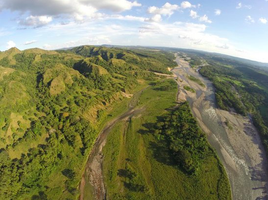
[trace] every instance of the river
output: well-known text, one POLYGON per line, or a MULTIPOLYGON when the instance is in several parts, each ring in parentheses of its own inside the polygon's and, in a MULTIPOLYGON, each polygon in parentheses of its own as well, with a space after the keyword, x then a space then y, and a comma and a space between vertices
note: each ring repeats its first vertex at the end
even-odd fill
MULTIPOLYGON (((178 97, 183 101, 188 100, 191 106, 192 111, 203 130, 207 133, 209 142, 216 151, 226 170, 231 184, 232 194, 234 200, 256 200, 267 199, 268 183, 267 172, 267 159, 259 136, 257 132, 249 119, 229 112, 216 109, 214 88, 211 82, 189 67, 189 64, 179 57, 176 58, 178 66, 171 71, 178 77, 179 93, 178 97), (187 78, 190 75, 199 78, 207 87, 202 87, 187 78), (183 89, 185 85, 195 88, 196 94, 191 94, 183 89), (234 130, 228 130, 224 124, 225 119, 228 119, 234 130)), ((85 199, 86 193, 89 193, 97 199, 106 199, 106 191, 104 186, 102 170, 102 159, 103 161, 102 149, 105 144, 107 135, 116 122, 138 113, 143 109, 135 109, 138 98, 142 91, 139 91, 132 99, 129 105, 129 110, 117 118, 108 123, 97 139, 87 162, 84 174, 80 184, 81 200, 85 199), (92 186, 92 192, 84 190, 86 182, 92 186)))
POLYGON ((246 118, 233 113, 216 109, 214 88, 212 83, 207 79, 201 76, 198 72, 190 68, 188 63, 178 56, 176 60, 179 66, 171 71, 178 77, 178 84, 181 85, 180 90, 185 93, 185 97, 189 102, 193 112, 203 130, 207 133, 209 142, 216 151, 226 170, 231 184, 232 196, 234 200, 254 200, 267 199, 267 188, 268 182, 267 173, 267 159, 259 136, 249 118, 246 118), (202 87, 187 78, 188 75, 194 76, 202 81, 207 87, 202 87), (196 94, 193 95, 183 89, 183 85, 188 85, 196 90, 196 94), (235 130, 229 130, 224 124, 224 120, 229 119, 235 130))

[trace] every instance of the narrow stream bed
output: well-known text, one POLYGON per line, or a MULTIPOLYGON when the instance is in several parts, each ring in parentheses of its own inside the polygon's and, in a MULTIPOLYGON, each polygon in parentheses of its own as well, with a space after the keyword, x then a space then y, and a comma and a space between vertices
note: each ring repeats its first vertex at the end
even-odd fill
POLYGON ((103 171, 103 157, 102 150, 106 143, 106 139, 109 133, 115 124, 123 119, 131 117, 140 113, 145 109, 143 108, 136 108, 138 101, 139 97, 142 93, 147 87, 132 95, 133 96, 129 103, 128 110, 122 114, 106 124, 106 125, 101 132, 96 140, 88 158, 83 176, 81 180, 80 187, 80 195, 79 200, 86 200, 85 196, 90 196, 90 199, 103 200, 107 199, 106 194, 106 190, 104 182, 103 171), (85 184, 90 184, 92 188, 90 191, 85 189, 85 184))
MULTIPOLYGON (((234 130, 233 132, 227 130, 222 120, 221 111, 216 109, 215 100, 215 94, 213 86, 211 82, 189 67, 189 64, 178 57, 176 60, 179 66, 172 71, 179 79, 178 84, 185 84, 193 87, 196 91, 196 95, 190 95, 181 87, 182 92, 186 93, 186 98, 190 103, 193 113, 201 125, 202 129, 207 133, 209 142, 216 151, 226 170, 231 184, 232 194, 234 200, 253 200, 268 199, 267 196, 267 159, 259 136, 257 132, 252 131, 252 135, 246 135, 244 136, 250 140, 237 142, 232 141, 232 134, 236 134, 234 130), (206 86, 205 88, 199 87, 187 78, 187 74, 193 76, 201 80, 206 86), (250 149, 245 148, 246 145, 253 146, 252 148, 256 149, 258 156, 254 161, 254 156, 250 149), (245 156, 241 156, 237 149, 241 150, 245 156)), ((240 116, 224 111, 227 117, 229 116, 241 121, 242 120, 248 120, 240 116)), ((248 134, 248 132, 242 130, 238 133, 243 134, 248 134)), ((248 119, 249 123, 250 126, 250 120, 248 119)))

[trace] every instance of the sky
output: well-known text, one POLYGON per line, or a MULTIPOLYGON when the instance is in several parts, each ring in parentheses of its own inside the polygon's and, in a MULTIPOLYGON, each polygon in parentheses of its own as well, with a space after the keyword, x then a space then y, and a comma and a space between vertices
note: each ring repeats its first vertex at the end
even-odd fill
POLYGON ((162 0, 138 0, 134 1, 130 0, 0 0, 0 51, 4 51, 12 47, 16 47, 22 50, 32 48, 40 48, 50 50, 85 45, 100 45, 104 44, 128 46, 159 46, 183 48, 201 50, 225 54, 268 63, 268 0, 243 0, 239 1, 231 0, 200 0, 184 1, 172 0, 168 1, 162 0))

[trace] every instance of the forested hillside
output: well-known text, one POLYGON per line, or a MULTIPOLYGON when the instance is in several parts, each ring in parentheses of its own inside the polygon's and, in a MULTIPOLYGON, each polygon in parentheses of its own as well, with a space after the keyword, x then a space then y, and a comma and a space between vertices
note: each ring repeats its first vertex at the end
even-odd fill
POLYGON ((81 178, 86 160, 93 143, 104 123, 113 116, 109 113, 139 85, 148 84, 161 78, 152 72, 169 73, 167 68, 175 66, 173 55, 162 51, 138 50, 86 46, 82 46, 65 51, 46 51, 39 49, 33 49, 22 51, 15 48, 0 53, 0 160, 0 188, 0 199, 74 199, 79 196, 78 185, 81 178))

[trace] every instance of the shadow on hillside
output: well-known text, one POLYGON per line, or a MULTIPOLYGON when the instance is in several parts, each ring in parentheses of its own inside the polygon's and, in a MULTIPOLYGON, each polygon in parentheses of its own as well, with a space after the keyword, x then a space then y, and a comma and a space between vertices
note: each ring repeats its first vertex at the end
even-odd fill
MULTIPOLYGON (((157 119, 156 123, 146 123, 142 124, 142 126, 143 128, 139 130, 138 129, 138 133, 143 134, 154 134, 155 130, 157 129, 156 127, 157 123, 163 122, 164 117, 162 116, 158 116, 157 119)), ((170 111, 173 109, 171 108, 165 110, 170 111)))
POLYGON ((159 140, 159 143, 155 142, 151 142, 149 143, 150 147, 149 147, 152 151, 153 158, 157 161, 161 163, 166 165, 175 166, 174 162, 167 147, 165 146, 167 146, 166 142, 162 141, 160 142, 159 140))
MULTIPOLYGON (((170 152, 168 148, 168 145, 166 141, 162 139, 160 140, 149 141, 149 147, 152 151, 152 155, 155 160, 161 163, 166 165, 175 166, 174 161, 170 152)), ((144 135, 153 135, 155 132, 157 128, 157 123, 163 122, 164 118, 163 116, 158 116, 157 118, 157 122, 155 123, 146 123, 142 124, 142 129, 138 130, 138 133, 144 135)), ((172 108, 169 109, 172 110, 172 108)))
POLYGON ((155 128, 155 123, 146 123, 142 125, 143 127, 143 129, 138 130, 138 133, 143 135, 148 134, 153 134, 154 126, 155 128))
POLYGON ((136 192, 144 192, 145 190, 145 186, 141 184, 135 182, 135 179, 137 175, 135 174, 137 173, 130 171, 132 170, 126 169, 119 169, 117 173, 118 176, 125 179, 123 180, 125 181, 122 181, 124 185, 124 187, 131 191, 136 192))

